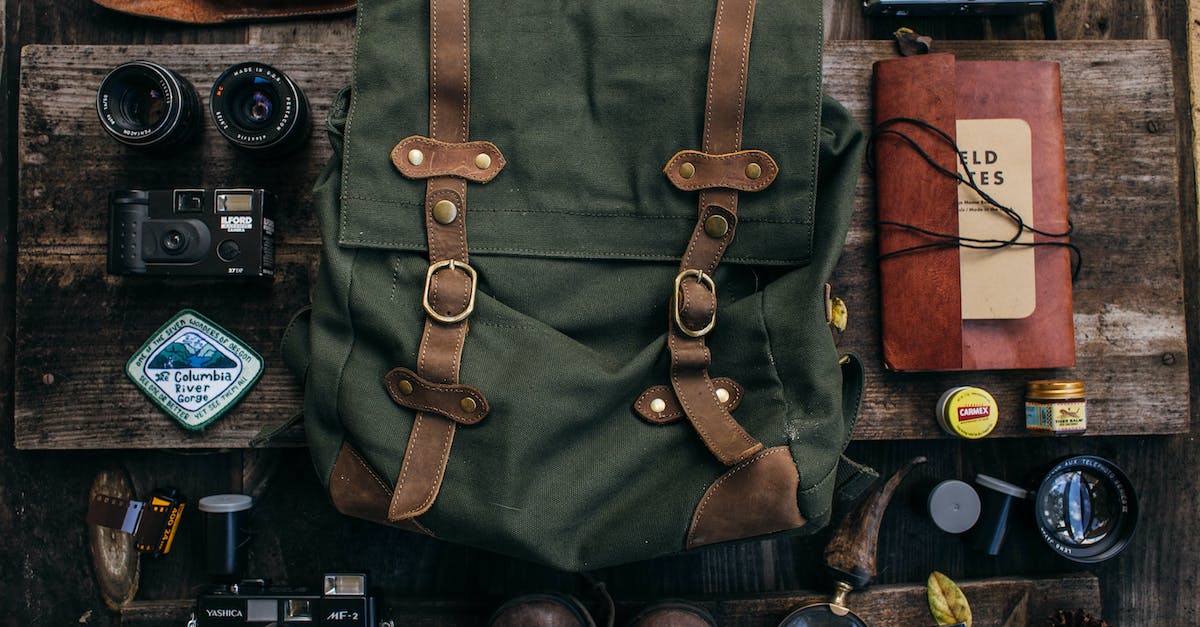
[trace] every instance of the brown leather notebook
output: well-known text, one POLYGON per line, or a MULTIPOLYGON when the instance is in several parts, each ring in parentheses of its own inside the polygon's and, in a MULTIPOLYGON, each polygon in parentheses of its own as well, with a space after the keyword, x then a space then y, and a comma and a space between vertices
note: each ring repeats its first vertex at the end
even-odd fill
MULTIPOLYGON (((880 259, 883 359, 886 367, 895 371, 981 370, 1071 367, 1075 364, 1070 251, 1062 246, 1013 247, 980 253, 955 247, 936 246, 880 259), (978 276, 964 255, 987 256, 1005 265, 978 276), (967 312, 983 296, 990 296, 997 316, 967 312), (1013 292, 987 293, 997 284, 990 277, 1006 276, 1013 285, 1002 288, 1013 292)), ((964 148, 965 141, 958 142, 978 183, 989 192, 1011 190, 1024 180, 1030 226, 1050 234, 1068 231, 1066 182, 1059 65, 1055 62, 993 61, 957 61, 952 54, 933 54, 879 61, 874 66, 874 123, 897 118, 917 118, 957 138, 959 126, 975 129, 980 123, 962 125, 964 120, 991 120, 1001 129, 1029 130, 1013 134, 1017 149, 964 148), (1010 161, 998 169, 997 152, 1010 161)), ((960 234, 960 211, 965 211, 957 181, 938 172, 899 137, 880 134, 874 144, 879 221, 903 223, 942 234, 960 234)), ((939 166, 951 171, 962 169, 953 147, 928 129, 906 123, 892 127, 914 140, 939 166)), ((911 229, 881 224, 879 231, 880 255, 941 240, 911 229)), ((1064 242, 1068 239, 1027 233, 1021 241, 1064 242)))

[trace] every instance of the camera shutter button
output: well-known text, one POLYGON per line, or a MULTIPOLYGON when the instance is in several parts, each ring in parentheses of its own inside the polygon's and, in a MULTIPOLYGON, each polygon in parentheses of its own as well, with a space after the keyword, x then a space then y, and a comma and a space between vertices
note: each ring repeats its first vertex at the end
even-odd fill
POLYGON ((241 250, 239 244, 233 240, 228 239, 223 241, 218 245, 217 252, 218 255, 223 261, 230 262, 236 259, 240 254, 241 250))

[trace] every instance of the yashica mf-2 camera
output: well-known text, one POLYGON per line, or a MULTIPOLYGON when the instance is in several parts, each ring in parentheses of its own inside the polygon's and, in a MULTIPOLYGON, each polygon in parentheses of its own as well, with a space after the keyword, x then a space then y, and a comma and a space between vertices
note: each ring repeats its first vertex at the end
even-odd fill
POLYGON ((246 581, 199 596, 194 620, 189 623, 201 627, 216 627, 232 625, 278 626, 293 625, 320 625, 376 627, 374 598, 368 592, 366 575, 361 573, 330 573, 323 576, 323 589, 319 594, 304 590, 270 587, 261 580, 246 581))
POLYGON ((261 189, 174 189, 170 190, 123 190, 110 193, 109 200, 110 221, 108 255, 108 272, 112 274, 206 277, 271 277, 274 272, 274 195, 261 189))

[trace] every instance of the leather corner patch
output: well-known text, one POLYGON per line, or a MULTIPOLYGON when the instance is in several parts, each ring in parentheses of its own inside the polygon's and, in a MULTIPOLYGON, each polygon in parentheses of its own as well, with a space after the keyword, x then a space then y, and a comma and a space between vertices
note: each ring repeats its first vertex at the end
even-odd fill
POLYGON ((490 142, 482 141, 451 143, 420 136, 410 136, 400 141, 390 153, 392 163, 403 176, 412 179, 424 179, 446 176, 456 177, 483 184, 495 178, 506 165, 506 160, 498 148, 490 142))
POLYGON ((388 510, 392 497, 392 491, 388 486, 353 447, 347 442, 343 442, 333 468, 329 483, 329 493, 332 501, 337 510, 346 515, 371 521, 426 535, 433 536, 431 532, 414 520, 410 519, 396 522, 388 522, 388 510))
POLYGON ((797 496, 800 477, 787 445, 767 449, 724 473, 706 491, 693 516, 687 536, 686 548, 691 549, 699 546, 779 532, 801 527, 807 522, 798 509, 797 496))
MULTIPOLYGON (((634 404, 635 412, 644 420, 652 424, 661 425, 670 424, 685 418, 685 414, 672 388, 667 385, 657 385, 648 389, 639 396, 634 404), (660 407, 660 411, 655 411, 655 407, 660 407)), ((726 377, 712 379, 713 386, 719 400, 729 412, 735 411, 744 397, 744 389, 735 381, 726 377), (722 390, 727 394, 727 400, 721 400, 722 390)))
POLYGON ((732 153, 715 155, 693 150, 683 150, 673 156, 663 170, 672 184, 680 190, 691 191, 719 188, 731 189, 744 192, 755 192, 766 188, 774 181, 780 171, 778 165, 768 153, 760 150, 746 150, 732 153))

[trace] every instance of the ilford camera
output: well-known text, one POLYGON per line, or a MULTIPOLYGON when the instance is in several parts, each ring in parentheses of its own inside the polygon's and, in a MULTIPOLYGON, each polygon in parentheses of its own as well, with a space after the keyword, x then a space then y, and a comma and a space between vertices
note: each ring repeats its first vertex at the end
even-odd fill
POLYGON ((236 625, 280 626, 289 625, 325 625, 375 627, 375 604, 366 587, 366 576, 361 573, 330 573, 323 576, 323 586, 320 593, 267 586, 262 580, 241 582, 198 597, 195 618, 196 627, 236 625))
POLYGON ((261 189, 174 189, 170 190, 126 190, 111 192, 109 199, 110 224, 109 229, 108 272, 112 274, 205 277, 271 277, 274 272, 274 195, 261 189))

